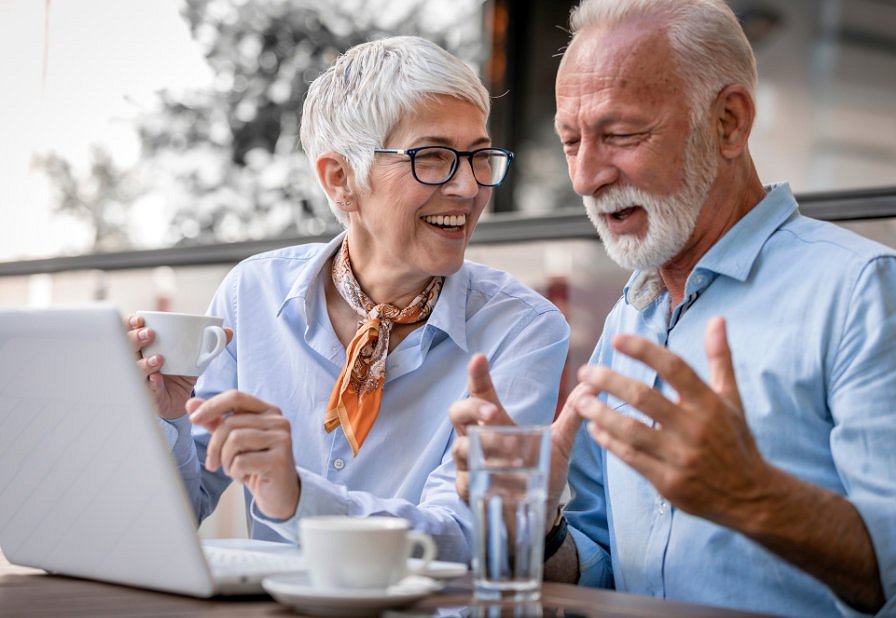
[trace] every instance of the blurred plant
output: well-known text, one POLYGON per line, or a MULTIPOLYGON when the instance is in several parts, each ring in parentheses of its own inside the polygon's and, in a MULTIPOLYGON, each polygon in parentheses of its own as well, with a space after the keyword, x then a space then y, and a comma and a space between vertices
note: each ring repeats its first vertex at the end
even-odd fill
POLYGON ((446 47, 474 65, 482 58, 480 0, 459 0, 447 6, 442 0, 252 0, 186 0, 183 12, 216 77, 210 91, 182 93, 161 92, 158 108, 144 115, 139 122, 144 172, 156 191, 161 191, 171 212, 170 243, 229 241, 294 234, 316 234, 335 224, 303 154, 297 148, 299 113, 309 83, 343 51, 356 43, 391 34, 421 34, 446 47))
POLYGON ((93 145, 90 151, 90 164, 85 173, 78 173, 68 160, 53 152, 36 157, 34 161, 35 167, 43 171, 50 181, 51 190, 55 195, 55 213, 70 216, 74 219, 83 221, 90 226, 92 238, 87 249, 93 251, 113 251, 126 249, 133 246, 128 231, 127 210, 142 193, 132 170, 118 169, 109 152, 101 146, 93 145))

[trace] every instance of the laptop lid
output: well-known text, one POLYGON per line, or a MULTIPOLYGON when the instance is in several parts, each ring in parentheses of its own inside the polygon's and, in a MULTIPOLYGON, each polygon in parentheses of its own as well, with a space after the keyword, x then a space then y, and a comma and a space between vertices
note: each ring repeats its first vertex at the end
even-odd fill
POLYGON ((0 309, 0 547, 11 562, 61 574, 198 596, 210 596, 216 591, 196 533, 196 520, 131 349, 120 314, 113 306, 96 305, 88 307, 33 310, 0 309))

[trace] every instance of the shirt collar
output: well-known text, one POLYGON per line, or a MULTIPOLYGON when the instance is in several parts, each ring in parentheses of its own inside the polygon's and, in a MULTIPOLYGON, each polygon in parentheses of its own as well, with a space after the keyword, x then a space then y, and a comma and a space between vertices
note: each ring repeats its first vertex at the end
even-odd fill
MULTIPOLYGON (((469 273, 465 265, 456 273, 446 277, 441 293, 424 329, 437 329, 448 335, 462 351, 467 352, 466 323, 466 300, 468 293, 469 273)), ((311 259, 296 279, 277 310, 278 317, 291 301, 300 299, 304 301, 300 306, 306 320, 312 312, 313 292, 316 288, 316 282, 330 257, 335 254, 347 233, 345 231, 339 234, 311 259)), ((426 338, 432 340, 432 333, 426 338)))
POLYGON ((347 232, 343 231, 333 239, 309 261, 306 267, 302 269, 299 275, 295 280, 277 310, 278 318, 291 300, 301 299, 305 301, 300 305, 306 317, 311 313, 310 303, 313 299, 312 291, 316 289, 314 285, 330 257, 336 252, 347 232))
MULTIPOLYGON (((764 245, 774 232, 797 212, 798 206, 787 182, 766 186, 766 196, 731 228, 698 262, 689 278, 687 287, 691 288, 691 280, 695 280, 695 286, 704 287, 717 276, 725 276, 744 282, 749 274, 764 245)), ((635 271, 625 287, 623 294, 626 303, 641 311, 662 294, 666 290, 657 270, 649 271, 635 271)))
POLYGON ((437 329, 448 335, 462 351, 468 352, 466 333, 466 302, 469 291, 469 273, 465 261, 459 272, 446 276, 441 293, 424 329, 437 329))

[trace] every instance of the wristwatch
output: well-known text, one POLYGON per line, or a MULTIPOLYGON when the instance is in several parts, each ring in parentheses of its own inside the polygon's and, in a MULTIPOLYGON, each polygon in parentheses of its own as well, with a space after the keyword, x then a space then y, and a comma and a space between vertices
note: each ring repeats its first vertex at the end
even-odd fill
POLYGON ((544 543, 543 561, 546 563, 560 548, 563 544, 568 534, 568 527, 567 522, 563 514, 563 509, 559 507, 555 518, 553 527, 545 538, 544 543))

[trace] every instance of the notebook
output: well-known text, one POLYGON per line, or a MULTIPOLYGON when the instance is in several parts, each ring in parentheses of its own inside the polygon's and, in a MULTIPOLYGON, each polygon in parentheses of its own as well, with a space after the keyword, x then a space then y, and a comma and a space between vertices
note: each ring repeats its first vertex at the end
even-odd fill
POLYGON ((196 519, 126 335, 122 317, 114 307, 103 304, 77 308, 29 309, 0 309, 0 548, 10 562, 66 575, 202 597, 218 594, 262 593, 261 578, 274 573, 303 570, 300 551, 291 545, 248 540, 209 542, 205 548, 197 535, 196 519))

